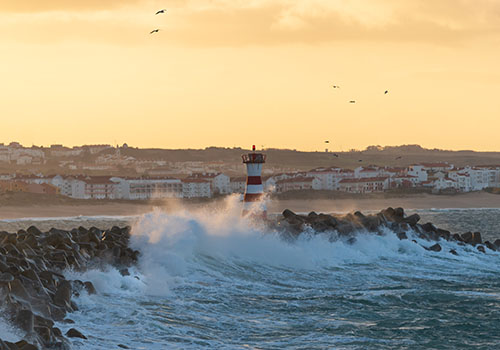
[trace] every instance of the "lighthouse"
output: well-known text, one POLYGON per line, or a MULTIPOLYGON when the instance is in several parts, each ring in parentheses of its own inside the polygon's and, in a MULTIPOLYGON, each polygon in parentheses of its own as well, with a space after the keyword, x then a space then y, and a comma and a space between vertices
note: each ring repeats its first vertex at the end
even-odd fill
POLYGON ((264 164, 267 157, 262 153, 256 152, 255 145, 253 145, 251 153, 242 155, 243 163, 246 164, 247 172, 247 176, 246 187, 243 200, 243 215, 247 215, 251 212, 257 217, 267 218, 267 210, 264 203, 262 202, 264 195, 263 186, 261 176, 263 163, 264 164))

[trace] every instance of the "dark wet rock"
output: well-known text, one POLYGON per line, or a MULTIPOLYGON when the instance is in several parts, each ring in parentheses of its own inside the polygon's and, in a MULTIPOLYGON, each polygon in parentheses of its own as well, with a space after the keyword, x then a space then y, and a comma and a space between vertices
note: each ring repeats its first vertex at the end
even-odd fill
POLYGON ((0 284, 4 283, 8 283, 14 281, 14 276, 11 274, 7 272, 2 272, 4 273, 0 273, 0 284))
POLYGON ((452 238, 456 241, 463 242, 463 240, 461 236, 457 233, 456 233, 452 235, 452 238))
POLYGON ((87 337, 85 336, 79 331, 74 328, 72 328, 65 334, 69 337, 72 338, 76 338, 87 339, 87 337))
POLYGON ((15 278, 13 281, 9 282, 8 287, 9 285, 9 290, 10 294, 18 298, 25 300, 29 300, 31 298, 30 297, 26 289, 23 285, 19 279, 15 278))
POLYGON ((347 236, 351 234, 355 229, 355 227, 350 223, 340 223, 336 228, 337 231, 340 236, 347 236))
POLYGON ((15 318, 15 324, 23 331, 29 334, 33 332, 34 330, 34 316, 32 311, 31 310, 27 310, 21 309, 20 311, 19 309, 15 318))
POLYGON ((31 226, 26 230, 27 232, 28 233, 38 237, 39 236, 43 235, 43 232, 39 230, 36 226, 31 226))
POLYGON ((49 303, 48 306, 51 318, 56 321, 60 321, 64 319, 66 315, 66 310, 62 307, 57 306, 53 304, 49 303))
POLYGON ((483 253, 485 253, 485 249, 484 246, 477 246, 477 250, 483 253))
POLYGON ((413 214, 403 219, 403 223, 404 222, 412 226, 415 226, 418 222, 420 220, 420 216, 417 214, 413 214))
POLYGON ((0 340, 0 350, 10 350, 10 349, 6 343, 1 339, 0 340))
POLYGON ((482 244, 482 240, 481 233, 479 232, 474 232, 472 235, 472 243, 473 245, 482 244))
POLYGON ((447 230, 441 229, 438 228, 435 233, 441 238, 447 240, 448 242, 451 238, 451 232, 447 230))
POLYGON ((352 237, 348 239, 347 242, 347 243, 351 245, 355 243, 356 243, 357 239, 356 241, 356 238, 352 237))
POLYGON ((430 251, 439 252, 443 249, 442 248, 440 244, 437 243, 427 248, 426 249, 430 251))
POLYGON ((400 240, 404 240, 408 239, 408 237, 406 233, 407 232, 399 232, 398 234, 397 232, 397 236, 400 240))
POLYGON ((467 233, 463 233, 461 236, 463 242, 470 244, 472 241, 473 236, 472 232, 465 232, 467 233))
POLYGON ((54 341, 54 337, 53 336, 50 328, 45 326, 36 326, 34 329, 39 338, 40 339, 41 339, 44 344, 48 344, 53 342, 54 341))
POLYGON ((494 244, 489 241, 485 241, 484 244, 487 248, 493 251, 497 251, 497 247, 494 244))
POLYGON ((127 268, 123 268, 125 269, 122 269, 119 271, 122 276, 130 276, 130 273, 128 269, 127 268))
POLYGON ((497 251, 500 247, 500 239, 498 239, 493 243, 497 248, 497 251))
POLYGON ((70 307, 70 301, 72 290, 71 285, 72 284, 68 281, 65 280, 61 282, 57 288, 54 298, 54 304, 58 306, 71 308, 70 307))
POLYGON ((22 343, 23 341, 22 345, 17 343, 21 343, 19 342, 17 342, 16 345, 17 345, 19 350, 38 350, 38 347, 32 344, 28 343, 23 340, 22 343))
POLYGON ((436 232, 437 230, 437 228, 431 223, 426 223, 422 225, 421 224, 421 228, 427 233, 436 232))
POLYGON ((376 231, 378 228, 382 223, 382 221, 379 216, 373 215, 369 215, 371 216, 363 216, 359 221, 364 228, 370 231, 376 231))
POLYGON ((121 344, 118 344, 117 346, 124 349, 129 349, 129 347, 125 345, 121 344))
MULTIPOLYGON (((1 260, 0 258, 0 273, 7 272, 9 268, 10 267, 6 264, 6 260, 1 260)), ((6 258, 3 256, 2 256, 2 257, 6 258)))
POLYGON ((65 319, 60 322, 64 323, 69 324, 73 324, 76 322, 71 319, 65 318, 67 319, 65 319))
POLYGON ((458 256, 458 254, 456 250, 454 249, 450 249, 450 251, 449 252, 454 255, 458 256))
POLYGON ((97 294, 97 292, 94 286, 91 281, 87 281, 83 284, 85 289, 89 295, 96 294, 97 294))
POLYGON ((25 340, 21 340, 15 343, 18 349, 23 350, 27 350, 38 349, 37 347, 29 343, 25 340))
POLYGON ((316 212, 312 211, 308 214, 308 218, 311 219, 313 219, 317 217, 318 215, 316 212))
POLYGON ((54 322, 51 320, 38 315, 35 315, 34 318, 34 325, 37 326, 41 326, 51 328, 54 326, 54 322))
POLYGON ((286 219, 295 218, 296 216, 296 214, 291 211, 292 210, 286 209, 282 212, 283 217, 286 219))
POLYGON ((361 211, 357 211, 353 213, 354 216, 360 219, 366 218, 365 217, 365 215, 360 212, 361 211))
POLYGON ((54 335, 54 336, 58 337, 62 337, 63 336, 62 332, 59 328, 55 327, 54 326, 51 330, 54 335))

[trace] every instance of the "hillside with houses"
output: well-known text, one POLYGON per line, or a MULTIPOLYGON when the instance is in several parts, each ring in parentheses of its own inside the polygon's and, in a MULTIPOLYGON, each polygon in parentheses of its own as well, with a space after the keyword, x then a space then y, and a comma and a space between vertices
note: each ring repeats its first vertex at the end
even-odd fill
MULTIPOLYGON (((77 199, 106 199, 145 200, 167 198, 206 198, 244 192, 246 180, 240 155, 248 151, 239 148, 221 148, 211 147, 204 150, 180 150, 140 149, 127 146, 91 145, 68 148, 61 145, 53 145, 49 147, 25 147, 13 141, 9 145, 0 144, 0 192, 20 192, 59 195, 77 199)), ((276 194, 297 191, 331 191, 358 194, 393 191, 420 190, 435 193, 463 193, 500 187, 500 152, 487 152, 430 150, 414 145, 393 147, 370 146, 365 151, 333 152, 306 152, 270 149, 264 150, 268 160, 263 169, 263 184, 266 192, 276 194)))

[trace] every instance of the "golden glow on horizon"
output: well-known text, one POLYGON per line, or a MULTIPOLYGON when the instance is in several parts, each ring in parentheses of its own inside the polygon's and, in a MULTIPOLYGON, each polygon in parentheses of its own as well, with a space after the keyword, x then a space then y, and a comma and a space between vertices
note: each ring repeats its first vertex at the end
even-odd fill
POLYGON ((121 143, 142 147, 183 148, 203 148, 207 146, 258 146, 312 150, 324 150, 324 140, 330 140, 329 149, 360 149, 370 145, 420 144, 428 148, 500 150, 500 100, 498 96, 500 85, 500 2, 489 0, 438 0, 425 2, 417 0, 177 0, 162 1, 136 0, 82 0, 0 1, 0 117, 0 142, 18 141, 26 145, 121 143), (167 14, 155 16, 155 10, 167 7, 167 14), (149 36, 149 30, 161 28, 159 33, 149 36), (331 89, 332 84, 339 84, 341 89, 331 89))

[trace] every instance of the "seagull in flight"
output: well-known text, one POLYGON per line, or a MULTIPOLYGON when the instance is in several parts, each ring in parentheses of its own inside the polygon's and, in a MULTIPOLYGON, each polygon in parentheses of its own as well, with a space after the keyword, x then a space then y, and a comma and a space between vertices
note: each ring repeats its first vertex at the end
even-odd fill
POLYGON ((388 94, 389 91, 387 90, 385 90, 384 94, 388 94))
POLYGON ((159 29, 155 29, 151 31, 150 34, 157 33, 161 30, 159 29))
POLYGON ((164 9, 157 11, 155 14, 155 15, 162 14, 166 13, 167 10, 165 9, 164 9))
POLYGON ((351 101, 348 102, 352 104, 356 103, 356 101, 355 100, 351 100, 351 101))

